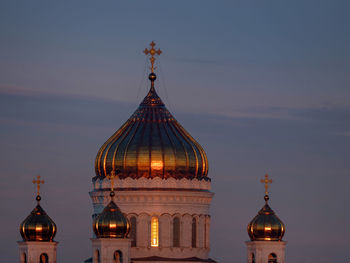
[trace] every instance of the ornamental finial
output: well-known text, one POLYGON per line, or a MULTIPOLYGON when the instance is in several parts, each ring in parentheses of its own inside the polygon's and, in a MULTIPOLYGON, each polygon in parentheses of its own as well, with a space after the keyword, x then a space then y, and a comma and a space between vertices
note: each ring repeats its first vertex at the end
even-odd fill
POLYGON ((146 49, 142 52, 146 55, 150 55, 150 57, 149 59, 151 63, 151 73, 154 73, 154 69, 155 69, 154 65, 155 61, 155 55, 159 55, 158 56, 163 52, 159 49, 157 50, 154 48, 156 44, 155 44, 153 40, 150 44, 151 48, 150 49, 144 48, 146 49))
POLYGON ((32 183, 37 185, 37 195, 36 200, 39 201, 41 200, 40 193, 40 186, 42 183, 43 185, 45 181, 43 180, 41 180, 41 176, 39 174, 36 179, 34 178, 32 182, 32 183))
POLYGON ((114 178, 119 177, 116 174, 116 173, 113 169, 109 175, 107 175, 107 177, 110 181, 111 185, 111 191, 110 196, 113 197, 114 195, 114 178))
POLYGON ((268 200, 268 196, 269 192, 268 191, 269 183, 272 183, 272 179, 269 179, 269 178, 268 174, 265 174, 264 179, 261 179, 260 182, 265 184, 265 198, 266 202, 268 200))

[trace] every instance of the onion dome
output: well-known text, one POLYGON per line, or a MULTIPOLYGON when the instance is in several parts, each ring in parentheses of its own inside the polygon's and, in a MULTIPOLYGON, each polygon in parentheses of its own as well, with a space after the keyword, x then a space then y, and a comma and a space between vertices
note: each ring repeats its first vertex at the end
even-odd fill
POLYGON ((151 83, 150 90, 137 109, 133 114, 102 146, 98 152, 95 162, 95 168, 96 176, 93 180, 105 178, 112 171, 116 171, 120 179, 130 178, 137 179, 142 177, 149 178, 159 177, 164 179, 171 178, 180 179, 185 178, 189 179, 210 180, 207 176, 208 170, 208 162, 207 157, 203 149, 199 144, 179 123, 171 114, 167 109, 155 90, 154 83, 156 79, 156 75, 152 72, 149 76, 151 83))
MULTIPOLYGON (((112 200, 96 218, 93 224, 93 230, 97 238, 126 238, 130 231, 130 224, 128 220, 116 204, 112 200)), ((111 197, 113 198, 115 192, 111 192, 111 197)))
POLYGON ((41 196, 40 198, 39 194, 36 198, 37 202, 37 206, 33 209, 29 216, 21 223, 20 228, 20 233, 24 241, 53 241, 56 234, 57 229, 56 225, 53 220, 49 217, 40 205, 41 196))
POLYGON ((264 200, 265 198, 265 204, 263 207, 248 225, 248 233, 251 241, 281 241, 284 235, 285 231, 285 226, 283 222, 279 219, 275 213, 268 204, 269 196, 265 194, 264 200))

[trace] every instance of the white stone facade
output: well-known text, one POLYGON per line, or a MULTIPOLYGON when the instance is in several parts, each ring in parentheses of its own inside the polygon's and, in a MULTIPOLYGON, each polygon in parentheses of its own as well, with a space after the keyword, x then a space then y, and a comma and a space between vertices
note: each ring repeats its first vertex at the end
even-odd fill
POLYGON ((281 241, 248 241, 247 243, 246 241, 247 249, 247 263, 285 263, 285 249, 287 242, 281 241))
POLYGON ((130 244, 131 240, 126 238, 93 238, 92 241, 93 263, 113 263, 117 262, 124 263, 130 263, 130 244))
POLYGON ((48 260, 47 262, 54 263, 56 263, 57 246, 58 242, 53 242, 33 241, 22 241, 17 243, 19 244, 20 263, 39 263, 40 261, 40 257, 42 256, 48 260))
MULTIPOLYGON (((210 248, 209 236, 210 228, 210 224, 209 207, 214 194, 210 190, 210 181, 199 180, 195 179, 191 180, 185 179, 177 180, 173 178, 165 180, 160 178, 148 179, 143 178, 136 180, 129 178, 122 180, 115 179, 116 190, 114 200, 124 214, 128 217, 129 221, 136 220, 136 245, 134 242, 131 248, 131 258, 141 258, 155 256, 167 258, 188 258, 195 257, 203 259, 208 259, 210 248), (158 219, 158 246, 155 247, 151 245, 151 221, 154 216, 158 219), (179 244, 176 244, 174 235, 177 229, 180 233, 179 237, 179 244), (174 230, 174 221, 176 217, 179 222, 179 226, 174 230)), ((93 201, 94 213, 95 216, 100 213, 110 200, 109 191, 110 183, 108 179, 98 180, 94 183, 94 188, 90 195, 93 201)))

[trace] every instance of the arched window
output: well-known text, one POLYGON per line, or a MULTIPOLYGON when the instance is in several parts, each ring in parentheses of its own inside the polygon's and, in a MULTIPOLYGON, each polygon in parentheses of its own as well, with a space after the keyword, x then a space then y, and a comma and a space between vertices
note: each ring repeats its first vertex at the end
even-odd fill
POLYGON ((194 248, 196 247, 197 239, 197 222, 196 218, 193 218, 192 221, 192 247, 194 248))
POLYGON ((21 263, 27 263, 27 258, 26 253, 22 253, 21 256, 21 263))
POLYGON ((180 247, 180 219, 177 217, 176 216, 173 220, 173 247, 180 247))
POLYGON ((277 263, 277 257, 275 253, 271 253, 268 257, 268 263, 277 263))
POLYGON ((255 263, 255 254, 253 252, 251 256, 252 261, 250 262, 255 263))
POLYGON ((158 247, 159 245, 159 223, 158 218, 154 216, 154 217, 151 218, 151 246, 154 247, 158 247))
POLYGON ((137 229, 136 231, 137 225, 137 221, 135 216, 132 216, 130 219, 131 229, 130 233, 130 237, 132 241, 131 242, 131 247, 136 247, 136 239, 137 235, 136 237, 137 229))
POLYGON ((49 259, 47 254, 46 253, 42 253, 40 256, 40 263, 49 263, 49 259))
POLYGON ((100 254, 98 248, 97 250, 96 248, 94 258, 95 258, 94 261, 95 259, 97 263, 100 263, 100 254))
POLYGON ((117 263, 123 263, 122 252, 118 250, 119 251, 115 251, 114 254, 113 259, 115 260, 112 262, 117 263))

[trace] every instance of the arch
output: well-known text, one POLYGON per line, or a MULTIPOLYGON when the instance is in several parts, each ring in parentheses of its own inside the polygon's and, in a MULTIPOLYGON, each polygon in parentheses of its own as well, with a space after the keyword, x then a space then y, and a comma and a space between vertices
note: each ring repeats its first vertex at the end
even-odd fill
POLYGON ((255 255, 253 252, 251 255, 251 263, 255 263, 255 255))
POLYGON ((197 219, 194 217, 192 220, 192 241, 191 239, 192 248, 196 248, 197 246, 197 219))
POLYGON ((94 261, 93 262, 101 263, 100 262, 100 254, 98 249, 96 249, 94 253, 94 261))
POLYGON ((175 217, 173 220, 173 247, 180 247, 180 219, 179 217, 175 217))
POLYGON ((131 242, 131 247, 136 247, 137 241, 136 243, 137 233, 137 220, 135 216, 131 216, 130 219, 130 223, 131 227, 130 232, 130 237, 132 241, 131 242))
POLYGON ((25 252, 21 253, 21 263, 27 263, 27 256, 25 252))
POLYGON ((39 258, 40 258, 40 261, 38 262, 43 263, 49 263, 49 258, 47 254, 46 253, 42 253, 39 258))
POLYGON ((172 217, 171 215, 167 213, 164 213, 160 215, 159 220, 159 229, 160 229, 159 233, 160 237, 159 236, 160 241, 160 245, 163 247, 171 247, 172 245, 172 227, 171 229, 172 221, 172 217))
POLYGON ((151 221, 151 247, 158 247, 159 245, 159 222, 158 217, 154 216, 152 216, 151 221))
POLYGON ((114 262, 113 260, 113 263, 123 263, 123 255, 121 251, 120 250, 116 250, 114 253, 113 258, 114 262))
POLYGON ((277 255, 275 253, 271 253, 270 255, 269 253, 268 259, 268 263, 277 263, 277 255))

